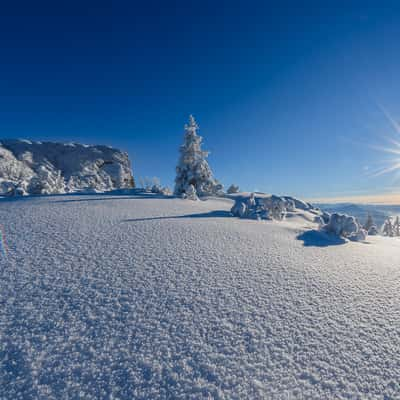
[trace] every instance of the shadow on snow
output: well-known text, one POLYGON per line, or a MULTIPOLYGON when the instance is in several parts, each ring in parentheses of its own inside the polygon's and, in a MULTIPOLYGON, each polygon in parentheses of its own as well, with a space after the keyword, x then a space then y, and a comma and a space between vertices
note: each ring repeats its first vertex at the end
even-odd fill
POLYGON ((311 247, 309 246, 319 247, 323 247, 339 245, 345 244, 346 240, 340 237, 316 230, 309 230, 297 236, 297 239, 303 241, 305 247, 311 247))
POLYGON ((156 194, 148 195, 140 195, 135 194, 131 195, 99 194, 95 194, 96 197, 90 198, 91 195, 84 194, 79 196, 89 196, 84 198, 72 199, 56 200, 55 202, 61 203, 78 202, 104 201, 107 200, 123 200, 146 199, 169 199, 173 198, 172 196, 154 195, 156 194))
POLYGON ((198 218, 207 218, 226 217, 224 218, 232 217, 232 215, 229 211, 219 210, 217 211, 213 211, 205 213, 189 214, 185 215, 171 216, 162 216, 142 218, 125 219, 121 222, 137 222, 157 220, 174 219, 198 218))

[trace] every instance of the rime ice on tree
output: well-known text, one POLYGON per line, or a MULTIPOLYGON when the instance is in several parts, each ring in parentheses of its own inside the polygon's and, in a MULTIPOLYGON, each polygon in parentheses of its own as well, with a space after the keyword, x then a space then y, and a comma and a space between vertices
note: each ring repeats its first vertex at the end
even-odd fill
POLYGON ((180 149, 180 157, 178 165, 176 168, 175 190, 174 191, 175 195, 181 195, 186 192, 191 184, 194 188, 199 196, 210 195, 216 195, 221 193, 223 188, 213 176, 212 172, 206 159, 209 153, 201 149, 202 141, 202 137, 197 134, 198 126, 193 116, 191 114, 189 118, 189 123, 185 125, 185 131, 184 142, 180 149))
POLYGON ((383 235, 391 237, 394 236, 393 226, 392 222, 390 218, 387 218, 385 222, 384 223, 382 230, 383 235))

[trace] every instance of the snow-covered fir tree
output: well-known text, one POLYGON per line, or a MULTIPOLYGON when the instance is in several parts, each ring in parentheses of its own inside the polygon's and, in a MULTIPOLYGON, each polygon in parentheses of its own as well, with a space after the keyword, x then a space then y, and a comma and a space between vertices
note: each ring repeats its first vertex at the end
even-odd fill
POLYGON ((365 223, 363 228, 367 231, 369 231, 370 228, 375 225, 372 217, 370 214, 368 214, 367 219, 365 223))
POLYGON ((397 216, 393 224, 393 234, 396 236, 400 236, 400 220, 399 216, 397 216))
POLYGON ((179 195, 186 193, 190 185, 192 184, 198 196, 217 195, 222 193, 223 186, 214 178, 210 167, 206 159, 209 153, 201 149, 202 143, 202 137, 197 134, 198 126, 193 116, 190 114, 189 122, 185 127, 184 143, 180 148, 180 157, 178 165, 176 168, 176 174, 174 194, 179 195))
POLYGON ((390 218, 387 218, 383 225, 382 230, 383 235, 391 237, 395 235, 394 234, 393 226, 392 222, 390 218))

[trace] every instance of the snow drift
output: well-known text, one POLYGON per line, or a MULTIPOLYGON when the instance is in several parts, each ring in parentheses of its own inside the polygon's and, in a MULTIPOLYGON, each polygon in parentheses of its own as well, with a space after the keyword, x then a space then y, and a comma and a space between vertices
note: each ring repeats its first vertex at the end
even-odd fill
POLYGON ((33 142, 25 140, 1 140, 0 145, 0 195, 49 194, 87 191, 102 192, 116 189, 131 188, 135 186, 131 170, 131 166, 128 154, 107 146, 92 146, 74 143, 33 142))
POLYGON ((317 227, 310 219, 314 213, 302 210, 280 222, 264 223, 230 217, 231 199, 217 198, 200 202, 151 195, 108 195, 50 196, 0 200, 0 220, 4 230, 8 251, 6 258, 0 258, 0 398, 5 400, 26 399, 138 399, 234 399, 398 399, 400 391, 399 335, 400 329, 400 247, 397 240, 379 236, 369 237, 369 245, 331 241, 303 231, 317 227), (295 238, 304 232, 309 244, 295 238))

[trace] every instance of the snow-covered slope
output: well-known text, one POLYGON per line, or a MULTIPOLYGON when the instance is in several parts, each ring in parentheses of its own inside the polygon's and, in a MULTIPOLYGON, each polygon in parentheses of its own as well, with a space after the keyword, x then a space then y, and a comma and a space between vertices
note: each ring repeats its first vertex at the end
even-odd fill
POLYGON ((395 399, 400 397, 400 340, 400 240, 381 237, 368 237, 368 244, 328 240, 309 229, 315 227, 310 213, 303 209, 282 222, 243 220, 229 216, 232 200, 212 199, 202 202, 150 196, 71 195, 51 197, 34 197, 0 200, 0 222, 7 249, 0 259, 0 399, 210 399, 395 399))
POLYGON ((116 189, 133 187, 134 183, 128 154, 106 146, 91 146, 73 143, 32 142, 25 140, 1 140, 0 145, 0 194, 44 194, 74 192, 91 190, 101 192, 116 189))

